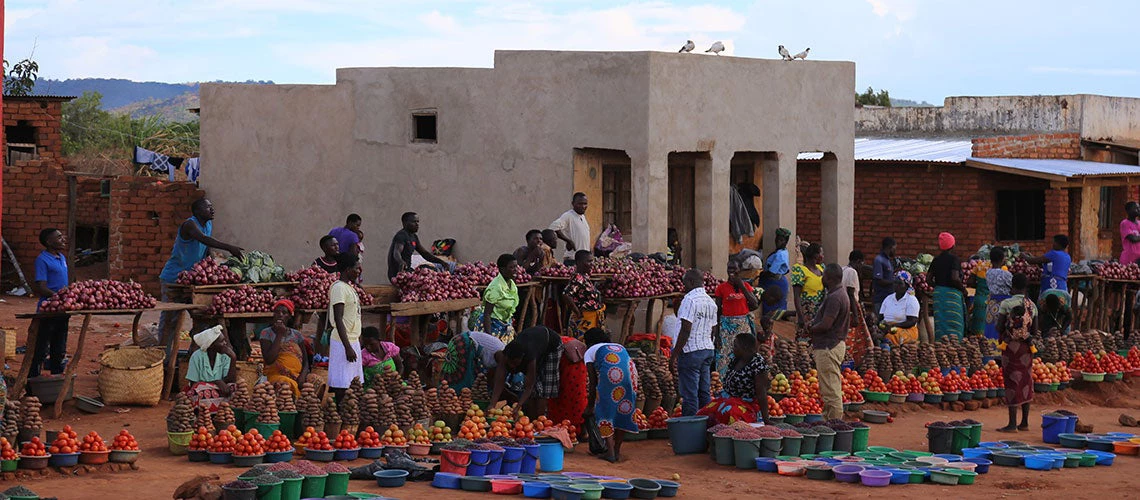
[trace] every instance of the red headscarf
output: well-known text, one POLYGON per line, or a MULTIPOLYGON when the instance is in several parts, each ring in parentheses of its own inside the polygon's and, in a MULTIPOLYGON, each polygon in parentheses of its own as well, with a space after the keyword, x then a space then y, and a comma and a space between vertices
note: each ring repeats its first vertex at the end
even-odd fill
POLYGON ((273 304, 273 310, 280 306, 284 306, 288 310, 291 315, 295 313, 295 305, 291 300, 287 299, 279 299, 273 304))
POLYGON ((938 237, 940 250, 945 251, 952 249, 956 243, 955 237, 951 233, 947 232, 941 232, 938 237))

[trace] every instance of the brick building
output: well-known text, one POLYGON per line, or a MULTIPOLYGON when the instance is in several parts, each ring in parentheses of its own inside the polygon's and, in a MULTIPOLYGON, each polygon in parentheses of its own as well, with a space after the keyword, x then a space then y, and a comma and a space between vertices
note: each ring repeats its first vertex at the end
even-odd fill
MULTIPOLYGON (((109 277, 113 279, 139 281, 153 294, 159 293, 157 275, 168 257, 174 233, 180 223, 190 215, 190 202, 205 194, 194 185, 184 182, 169 183, 157 178, 128 176, 118 177, 96 177, 68 171, 66 159, 62 157, 61 122, 62 104, 71 98, 54 96, 4 96, 3 213, 2 229, 4 240, 9 244, 28 281, 34 279, 34 259, 43 250, 37 238, 42 229, 52 227, 71 232, 70 250, 106 251, 106 272, 84 273, 82 277, 109 277)), ((4 290, 10 290, 18 280, 6 258, 3 262, 4 290)))
MULTIPOLYGON (((959 257, 966 257, 985 243, 1016 244, 1037 255, 1050 248, 1053 234, 1067 234, 1071 238, 1070 252, 1078 259, 1117 257, 1121 250, 1118 224, 1124 217, 1124 202, 1139 198, 1140 172, 1136 154, 1138 143, 1129 141, 1132 116, 1103 117, 1107 124, 1117 119, 1125 136, 1089 138, 1079 130, 1051 130, 1033 133, 998 134, 994 132, 1027 132, 1016 129, 921 130, 918 138, 914 129, 928 126, 926 121, 912 127, 904 121, 881 120, 899 127, 894 137, 856 138, 855 173, 854 248, 873 255, 885 235, 897 238, 900 255, 911 257, 919 253, 936 253, 938 232, 949 231, 957 236, 959 257), (964 132, 990 135, 971 138, 953 137, 964 132)), ((819 213, 812 208, 820 206, 818 154, 799 155, 797 185, 797 227, 801 238, 819 242, 819 213)), ((1048 106, 1057 96, 1018 102, 1029 107, 1015 109, 1010 121, 1017 124, 1017 114, 1049 114, 1048 106)), ((962 117, 950 118, 944 110, 941 118, 950 123, 963 123, 962 117)), ((846 255, 828 255, 828 261, 845 262, 846 255)), ((872 132, 877 135, 889 132, 878 128, 872 132)))

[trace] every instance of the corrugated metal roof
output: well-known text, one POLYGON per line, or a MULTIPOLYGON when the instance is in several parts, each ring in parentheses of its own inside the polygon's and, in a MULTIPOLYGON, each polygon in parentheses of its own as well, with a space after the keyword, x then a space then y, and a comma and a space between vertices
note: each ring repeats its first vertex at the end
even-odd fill
MULTIPOLYGON (((856 161, 900 161, 954 163, 961 163, 971 156, 972 145, 970 140, 897 139, 875 138, 857 138, 854 142, 854 155, 856 161)), ((823 153, 813 152, 801 153, 797 156, 797 160, 817 160, 822 159, 823 153)))
POLYGON ((1018 170, 1046 177, 1061 177, 1065 178, 1076 177, 1140 175, 1140 166, 1065 159, 1018 159, 996 158, 971 158, 966 159, 969 165, 984 168, 988 166, 1018 170))
POLYGON ((5 94, 3 97, 4 100, 54 100, 67 101, 76 99, 76 96, 46 95, 27 95, 23 96, 9 95, 5 94))

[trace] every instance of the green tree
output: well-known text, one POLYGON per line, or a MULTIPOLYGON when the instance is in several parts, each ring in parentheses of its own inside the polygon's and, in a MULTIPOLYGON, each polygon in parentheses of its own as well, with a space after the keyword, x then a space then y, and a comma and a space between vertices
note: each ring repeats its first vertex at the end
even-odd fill
POLYGON ((891 107, 891 103, 888 90, 882 89, 876 93, 872 87, 868 87, 865 92, 855 94, 856 103, 863 105, 891 107))
POLYGON ((36 83, 38 71, 38 63, 28 58, 27 58, 10 67, 9 61, 3 60, 3 67, 4 74, 3 83, 3 90, 6 95, 21 96, 30 95, 36 83))
POLYGON ((102 109, 101 100, 102 96, 99 92, 87 91, 82 96, 62 105, 62 121, 61 128, 63 144, 63 151, 65 155, 72 155, 89 148, 99 148, 108 146, 105 136, 106 125, 112 120, 112 115, 102 109))

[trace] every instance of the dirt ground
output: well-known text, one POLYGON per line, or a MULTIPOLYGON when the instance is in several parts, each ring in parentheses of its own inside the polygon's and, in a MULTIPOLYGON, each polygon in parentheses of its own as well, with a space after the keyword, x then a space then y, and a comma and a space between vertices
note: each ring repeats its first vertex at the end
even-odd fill
MULTIPOLYGON (((715 465, 707 455, 673 456, 666 440, 631 442, 624 447, 624 462, 611 465, 589 457, 583 444, 566 457, 565 470, 629 477, 669 478, 674 473, 681 475, 680 498, 744 499, 773 493, 792 498, 882 497, 887 494, 899 498, 927 498, 937 496, 960 498, 1003 498, 1045 493, 1054 498, 1119 498, 1137 485, 1134 474, 1140 473, 1140 457, 1119 457, 1114 466, 1044 472, 995 467, 972 486, 899 485, 885 490, 845 484, 779 476, 715 465)), ((171 404, 167 401, 153 408, 109 407, 97 415, 81 414, 68 404, 60 420, 45 418, 45 429, 57 429, 69 423, 82 435, 93 429, 106 438, 126 427, 135 435, 143 450, 137 471, 91 474, 75 477, 48 476, 21 483, 41 495, 66 499, 125 498, 154 499, 169 498, 179 484, 197 475, 215 474, 229 481, 244 469, 190 463, 183 457, 172 457, 167 450, 164 418, 171 404)), ((1006 422, 1006 412, 1003 406, 958 413, 913 405, 898 409, 894 423, 872 426, 870 444, 923 451, 926 447, 924 423, 970 418, 984 422, 983 440, 1016 439, 1040 445, 1040 413, 1064 407, 1079 414, 1082 422, 1094 425, 1096 432, 1130 431, 1116 423, 1122 410, 1140 417, 1140 383, 1135 380, 1064 391, 1039 397, 1032 411, 1031 430, 1011 436, 992 431, 1006 422)), ((95 317, 83 359, 79 360, 77 395, 97 395, 96 358, 105 345, 130 339, 129 318, 95 317)), ((382 490, 370 481, 353 481, 349 491, 371 492, 402 499, 429 498, 440 493, 426 484, 412 484, 396 490, 382 490)), ((23 345, 28 322, 15 320, 13 314, 33 311, 33 300, 7 297, 0 304, 0 325, 19 329, 18 345, 23 345)), ((487 495, 448 491, 448 497, 473 498, 487 495)), ((22 355, 9 362, 9 373, 19 367, 22 355)), ((68 352, 74 352, 77 335, 72 335, 68 352)), ((144 316, 144 323, 158 320, 156 314, 144 316)), ((0 490, 17 483, 0 481, 0 490)))

